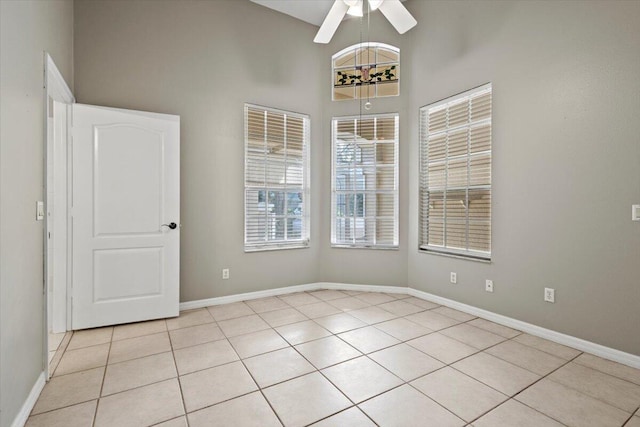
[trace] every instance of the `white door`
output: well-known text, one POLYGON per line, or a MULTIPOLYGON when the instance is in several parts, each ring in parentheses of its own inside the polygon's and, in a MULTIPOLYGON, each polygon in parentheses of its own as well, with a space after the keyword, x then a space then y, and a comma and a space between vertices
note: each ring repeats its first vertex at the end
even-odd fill
POLYGON ((72 152, 72 290, 72 328, 79 329, 175 316, 179 309, 179 211, 179 117, 175 116, 78 104, 74 104, 72 116, 73 129, 72 152))

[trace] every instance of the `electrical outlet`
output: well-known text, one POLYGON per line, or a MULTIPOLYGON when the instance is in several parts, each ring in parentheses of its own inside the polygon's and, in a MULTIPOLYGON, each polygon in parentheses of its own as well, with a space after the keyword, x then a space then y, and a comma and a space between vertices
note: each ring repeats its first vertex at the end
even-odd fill
POLYGON ((545 288, 544 293, 544 301, 547 302, 554 303, 555 301, 555 289, 551 288, 545 288))
POLYGON ((493 292, 493 281, 487 279, 485 283, 485 291, 488 292, 493 292))
POLYGON ((457 282, 457 273, 453 272, 451 272, 450 275, 450 281, 452 284, 456 284, 457 282))
POLYGON ((222 279, 226 279, 225 280, 230 278, 230 272, 228 268, 226 268, 222 270, 222 279))

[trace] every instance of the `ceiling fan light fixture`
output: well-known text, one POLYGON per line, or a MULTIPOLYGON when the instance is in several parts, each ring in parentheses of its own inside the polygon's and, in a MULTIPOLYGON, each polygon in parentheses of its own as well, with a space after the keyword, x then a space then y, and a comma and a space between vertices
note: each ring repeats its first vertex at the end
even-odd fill
POLYGON ((347 6, 352 7, 357 5, 362 0, 343 0, 343 1, 347 6))
POLYGON ((358 0, 355 4, 350 6, 347 12, 348 15, 358 17, 362 17, 363 15, 363 0, 358 0))
POLYGON ((368 5, 369 3, 370 10, 374 11, 378 9, 383 2, 385 0, 368 0, 368 5))

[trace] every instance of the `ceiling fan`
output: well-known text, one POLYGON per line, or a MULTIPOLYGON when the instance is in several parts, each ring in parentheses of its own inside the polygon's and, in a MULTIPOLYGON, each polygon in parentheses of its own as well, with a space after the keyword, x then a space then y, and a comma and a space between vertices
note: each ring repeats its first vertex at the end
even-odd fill
MULTIPOLYGON (((335 1, 314 39, 315 43, 329 43, 340 23, 346 14, 357 16, 363 16, 363 4, 365 0, 335 0, 335 1)), ((379 9, 400 34, 403 34, 416 25, 417 21, 402 4, 400 0, 366 0, 371 11, 379 9)))

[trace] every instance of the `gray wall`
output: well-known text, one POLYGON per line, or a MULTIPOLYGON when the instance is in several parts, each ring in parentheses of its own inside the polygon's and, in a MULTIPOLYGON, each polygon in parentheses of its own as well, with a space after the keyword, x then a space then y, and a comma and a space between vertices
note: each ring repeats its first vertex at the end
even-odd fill
POLYGON ((35 201, 43 200, 44 154, 43 127, 43 50, 49 52, 68 83, 72 85, 73 75, 72 39, 73 19, 72 1, 0 1, 0 8, 0 142, 0 285, 0 425, 7 426, 11 424, 43 369, 43 222, 35 222, 35 201))
POLYGON ((244 254, 243 248, 243 185, 244 151, 243 104, 247 102, 305 113, 311 116, 312 142, 311 149, 312 217, 318 218, 321 212, 319 184, 323 178, 320 89, 322 81, 321 47, 309 42, 314 36, 313 26, 246 1, 80 1, 75 2, 75 50, 76 96, 77 102, 176 114, 181 117, 181 302, 313 282, 317 279, 321 234, 316 222, 312 223, 312 248, 244 254), (230 268, 230 280, 221 280, 221 268, 230 268))
POLYGON ((400 249, 396 251, 330 249, 330 118, 358 113, 358 102, 330 102, 330 57, 335 52, 359 41, 359 21, 345 21, 328 47, 311 44, 317 28, 245 1, 176 2, 156 1, 121 2, 78 0, 75 6, 75 49, 76 95, 80 102, 179 114, 182 118, 182 301, 319 281, 409 286, 640 355, 640 287, 640 227, 629 219, 630 204, 640 202, 639 82, 640 66, 639 2, 438 2, 409 0, 406 4, 420 22, 416 28, 399 37, 386 21, 374 14, 370 39, 402 47, 401 97, 375 100, 372 112, 400 112, 400 249), (417 253, 418 107, 490 81, 494 89, 494 161, 493 262, 489 264, 417 253), (312 118, 312 249, 244 254, 242 248, 242 184, 243 180, 242 103, 246 101, 308 113, 312 118), (542 303, 542 288, 555 287, 557 303, 542 303), (484 279, 494 279, 494 294, 484 292, 484 279), (231 267, 231 280, 221 281, 220 269, 231 267), (450 270, 458 272, 458 285, 447 283, 450 270))
POLYGON ((640 2, 433 2, 411 1, 408 5, 420 24, 411 33, 412 76, 415 82, 409 101, 412 114, 409 186, 409 286, 478 307, 635 354, 640 353, 640 223, 630 221, 631 205, 640 201, 640 2), (493 249, 491 265, 417 252, 418 171, 417 116, 418 107, 488 82, 493 84, 493 249), (543 303, 543 287, 556 288, 556 304, 543 303), (494 279, 495 293, 484 292, 484 279, 494 279), (458 285, 449 284, 449 272, 458 272, 458 285))

